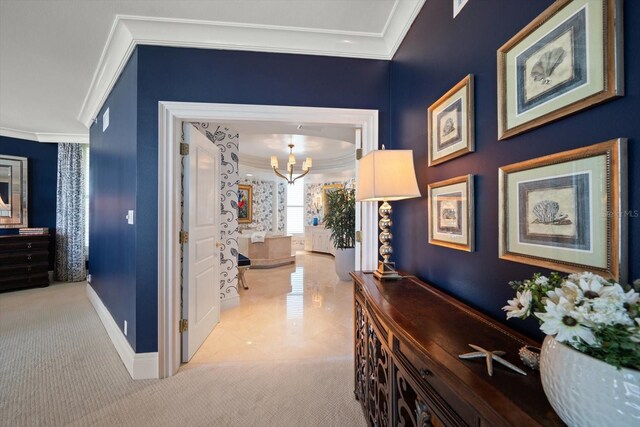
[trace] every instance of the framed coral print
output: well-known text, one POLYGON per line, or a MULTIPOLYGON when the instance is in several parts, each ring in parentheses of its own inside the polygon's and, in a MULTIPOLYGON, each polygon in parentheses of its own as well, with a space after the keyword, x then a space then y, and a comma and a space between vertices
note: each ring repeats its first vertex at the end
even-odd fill
POLYGON ((500 235, 499 246, 500 258, 566 272, 580 272, 587 270, 618 281, 626 280, 626 162, 626 139, 617 139, 590 146, 502 167, 499 171, 499 231, 500 235))
POLYGON ((238 187, 238 200, 237 204, 238 210, 238 222, 242 224, 245 223, 252 223, 252 207, 253 203, 252 196, 252 185, 242 185, 241 183, 238 187))
POLYGON ((473 175, 466 175, 443 181, 429 184, 428 193, 429 243, 470 252, 474 250, 474 194, 473 175))
POLYGON ((498 50, 498 138, 502 140, 619 96, 623 95, 622 36, 622 0, 558 0, 498 50))
POLYGON ((474 151, 474 105, 473 74, 466 77, 428 108, 428 125, 429 167, 474 151))

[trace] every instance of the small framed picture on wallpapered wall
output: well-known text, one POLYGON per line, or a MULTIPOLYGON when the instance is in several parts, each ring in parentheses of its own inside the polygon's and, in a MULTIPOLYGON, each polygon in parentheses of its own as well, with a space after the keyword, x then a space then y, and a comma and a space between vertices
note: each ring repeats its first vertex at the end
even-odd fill
POLYGON ((501 167, 499 173, 499 258, 571 273, 587 270, 623 283, 626 279, 626 218, 624 214, 627 208, 626 139, 616 139, 610 141, 501 167))
POLYGON ((237 204, 238 208, 238 222, 242 224, 245 223, 252 223, 252 206, 253 202, 252 187, 251 185, 244 185, 240 184, 238 187, 238 200, 237 204))
POLYGON ((513 136, 623 94, 622 37, 622 0, 558 0, 498 50, 498 138, 503 139, 513 136))

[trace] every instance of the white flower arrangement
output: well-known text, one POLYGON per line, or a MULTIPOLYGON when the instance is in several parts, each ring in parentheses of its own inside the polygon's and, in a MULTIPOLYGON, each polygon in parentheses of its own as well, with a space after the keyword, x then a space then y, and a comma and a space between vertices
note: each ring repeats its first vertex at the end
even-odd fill
MULTIPOLYGON (((624 288, 618 283, 608 281, 600 276, 587 272, 562 277, 559 273, 552 273, 549 278, 537 273, 529 280, 508 283, 516 292, 516 298, 510 300, 503 308, 507 313, 507 320, 514 317, 524 319, 532 315, 540 321, 540 329, 546 334, 555 336, 556 340, 570 345, 576 349, 618 367, 640 369, 640 294, 631 286, 624 288)), ((633 286, 640 287, 640 281, 636 281, 633 286)))

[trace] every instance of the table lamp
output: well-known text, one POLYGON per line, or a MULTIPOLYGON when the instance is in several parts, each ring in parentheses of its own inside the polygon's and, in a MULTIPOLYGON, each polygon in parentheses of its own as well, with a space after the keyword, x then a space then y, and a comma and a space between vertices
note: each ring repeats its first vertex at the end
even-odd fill
POLYGON ((378 269, 374 272, 374 276, 381 280, 392 280, 402 278, 395 270, 395 263, 390 261, 393 250, 391 245, 392 235, 389 230, 392 225, 391 217, 392 209, 388 201, 394 201, 417 197, 421 196, 417 183, 414 166, 412 150, 385 150, 384 145, 381 150, 372 151, 360 160, 358 164, 358 174, 356 192, 356 201, 382 201, 379 211, 381 218, 379 222, 380 232, 379 238, 380 244, 379 253, 383 259, 378 265, 378 269))

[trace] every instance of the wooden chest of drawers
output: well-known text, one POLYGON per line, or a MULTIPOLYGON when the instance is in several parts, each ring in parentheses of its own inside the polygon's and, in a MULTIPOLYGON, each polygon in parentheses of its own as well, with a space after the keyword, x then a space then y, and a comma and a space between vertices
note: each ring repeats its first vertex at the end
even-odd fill
POLYGON ((525 345, 539 345, 413 277, 395 281, 380 282, 368 273, 354 272, 355 364, 355 396, 360 402, 370 426, 554 426, 563 424, 550 406, 542 389, 539 373, 523 367, 518 357, 518 349, 525 345), (504 350, 506 359, 527 371, 527 376, 520 375, 494 364, 494 376, 488 376, 484 359, 460 360, 457 355, 471 351, 469 343, 493 350, 504 350))
POLYGON ((33 236, 15 235, 9 235, 5 236, 0 236, 0 291, 38 286, 49 286, 48 276, 49 258, 49 235, 37 235, 33 236))

